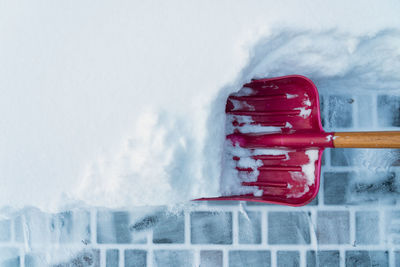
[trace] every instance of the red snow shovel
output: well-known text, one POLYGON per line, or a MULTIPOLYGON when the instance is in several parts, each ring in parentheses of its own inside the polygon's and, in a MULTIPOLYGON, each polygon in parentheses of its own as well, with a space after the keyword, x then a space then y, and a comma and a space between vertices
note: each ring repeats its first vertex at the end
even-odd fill
POLYGON ((231 161, 234 171, 231 178, 236 180, 237 188, 232 192, 241 192, 230 194, 224 191, 224 196, 212 198, 203 198, 198 200, 233 200, 263 202, 293 206, 300 206, 305 205, 312 201, 318 193, 320 182, 321 159, 324 148, 400 148, 400 132, 356 132, 328 133, 323 130, 321 123, 318 92, 316 87, 310 79, 299 75, 291 75, 282 77, 253 80, 249 83, 244 85, 240 91, 229 96, 226 104, 227 126, 227 144, 230 148, 225 154, 227 159, 231 161))

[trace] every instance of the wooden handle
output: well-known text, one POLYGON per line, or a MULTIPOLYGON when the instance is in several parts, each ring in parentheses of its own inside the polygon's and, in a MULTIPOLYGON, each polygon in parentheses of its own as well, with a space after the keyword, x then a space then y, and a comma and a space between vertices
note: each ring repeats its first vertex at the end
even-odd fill
POLYGON ((333 143, 334 147, 341 148, 400 148, 400 132, 394 131, 388 131, 384 132, 343 132, 335 133, 333 139, 333 143))

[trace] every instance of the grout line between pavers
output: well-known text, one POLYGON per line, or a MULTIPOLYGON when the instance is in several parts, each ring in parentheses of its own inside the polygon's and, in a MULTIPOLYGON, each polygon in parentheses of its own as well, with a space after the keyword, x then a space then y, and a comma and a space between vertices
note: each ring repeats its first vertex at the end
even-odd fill
POLYGON ((151 229, 151 230, 147 232, 146 239, 147 237, 146 248, 146 266, 148 267, 152 267, 153 265, 153 261, 154 253, 153 249, 155 246, 153 242, 153 229, 151 229))
POLYGON ((125 265, 125 259, 124 255, 125 249, 121 248, 117 251, 119 251, 119 267, 124 267, 125 265))
POLYGON ((395 266, 395 257, 393 249, 389 249, 388 252, 388 260, 389 266, 395 266))
POLYGON ((271 261, 271 266, 277 266, 277 250, 275 249, 270 249, 271 261))
POLYGON ((12 242, 16 243, 15 227, 15 219, 17 218, 12 218, 14 219, 10 220, 10 240, 12 244, 12 242))
POLYGON ((100 251, 100 266, 102 267, 106 267, 106 251, 107 250, 103 249, 98 250, 100 251))
POLYGON ((262 246, 266 246, 267 245, 268 235, 268 222, 267 213, 265 209, 262 209, 261 212, 261 244, 262 246))
POLYGON ((227 247, 226 249, 225 247, 223 250, 222 248, 223 254, 223 267, 229 267, 228 251, 227 247))
POLYGON ((315 210, 311 210, 311 215, 309 224, 310 230, 310 246, 315 250, 316 250, 318 246, 317 235, 317 211, 315 210))
POLYGON ((316 199, 318 199, 318 204, 316 206, 319 208, 323 208, 324 206, 324 186, 325 180, 324 176, 321 170, 320 178, 320 182, 318 194, 317 193, 316 199))
POLYGON ((200 249, 194 249, 194 253, 193 251, 194 257, 193 262, 194 266, 200 266, 200 249))
POLYGON ((338 266, 342 267, 345 267, 346 254, 345 256, 346 250, 342 247, 340 247, 339 250, 339 259, 340 259, 339 263, 340 265, 338 266))
POLYGON ((305 267, 307 266, 306 255, 307 251, 303 249, 304 250, 300 250, 299 253, 299 261, 300 267, 305 267))
POLYGON ((21 267, 25 267, 25 253, 24 249, 20 248, 19 249, 20 265, 21 267))
POLYGON ((26 220, 26 216, 24 213, 21 217, 21 225, 23 233, 23 238, 24 242, 23 243, 26 251, 30 250, 29 249, 29 247, 28 243, 30 239, 29 237, 28 226, 26 220))
POLYGON ((233 212, 232 210, 232 237, 233 245, 237 245, 239 243, 238 240, 239 231, 238 222, 239 218, 238 214, 238 210, 234 210, 233 212))
POLYGON ((148 250, 147 248, 146 261, 146 267, 151 267, 153 266, 154 250, 153 248, 149 248, 148 250))
POLYGON ((184 241, 185 239, 184 243, 188 245, 192 244, 191 243, 191 225, 190 216, 190 212, 185 211, 184 214, 184 241))
POLYGON ((385 232, 384 229, 385 227, 384 222, 386 222, 386 215, 384 211, 380 209, 379 210, 378 224, 379 234, 379 244, 382 245, 383 245, 389 241, 385 240, 387 237, 384 232, 385 232))
POLYGON ((355 221, 355 214, 354 210, 350 209, 349 210, 349 241, 350 245, 356 245, 356 231, 355 226, 356 228, 355 221))
POLYGON ((153 245, 153 229, 152 229, 148 231, 147 230, 146 237, 146 247, 151 248, 153 245))
POLYGON ((90 229, 91 237, 90 237, 92 245, 93 244, 97 244, 97 211, 95 209, 91 209, 90 212, 90 229))

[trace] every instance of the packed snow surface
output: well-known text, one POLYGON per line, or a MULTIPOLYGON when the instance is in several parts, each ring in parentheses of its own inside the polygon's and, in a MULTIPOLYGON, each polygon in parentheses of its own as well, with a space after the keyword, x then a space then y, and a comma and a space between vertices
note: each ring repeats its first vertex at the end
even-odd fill
MULTIPOLYGON (((39 1, 9 1, 0 3, 0 207, 21 208, 30 205, 46 210, 57 210, 73 204, 113 207, 171 204, 199 197, 220 195, 220 177, 225 169, 222 150, 225 139, 225 100, 230 93, 235 92, 252 78, 272 77, 290 74, 301 74, 311 78, 322 92, 333 91, 363 90, 367 94, 381 90, 387 93, 400 88, 400 33, 396 30, 400 25, 400 3, 396 1, 369 2, 366 10, 364 1, 335 1, 330 3, 313 1, 246 1, 235 3, 228 1, 137 1, 127 2, 98 1, 94 4, 88 1, 43 2, 39 1)), ((302 110, 302 115, 307 116, 307 110, 302 110)))

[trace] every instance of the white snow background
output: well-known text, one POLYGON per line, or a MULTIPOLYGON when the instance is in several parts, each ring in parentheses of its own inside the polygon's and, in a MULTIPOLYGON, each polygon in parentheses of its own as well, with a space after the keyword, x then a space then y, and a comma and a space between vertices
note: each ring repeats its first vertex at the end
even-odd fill
POLYGON ((218 195, 222 144, 224 140, 224 106, 228 94, 239 89, 243 83, 255 77, 271 77, 290 74, 301 74, 310 77, 320 90, 400 90, 400 1, 388 1, 139 1, 1 1, 0 7, 0 207, 19 209, 30 206, 54 212, 72 205, 100 206, 113 208, 146 205, 163 205, 184 202, 197 197, 218 195))

